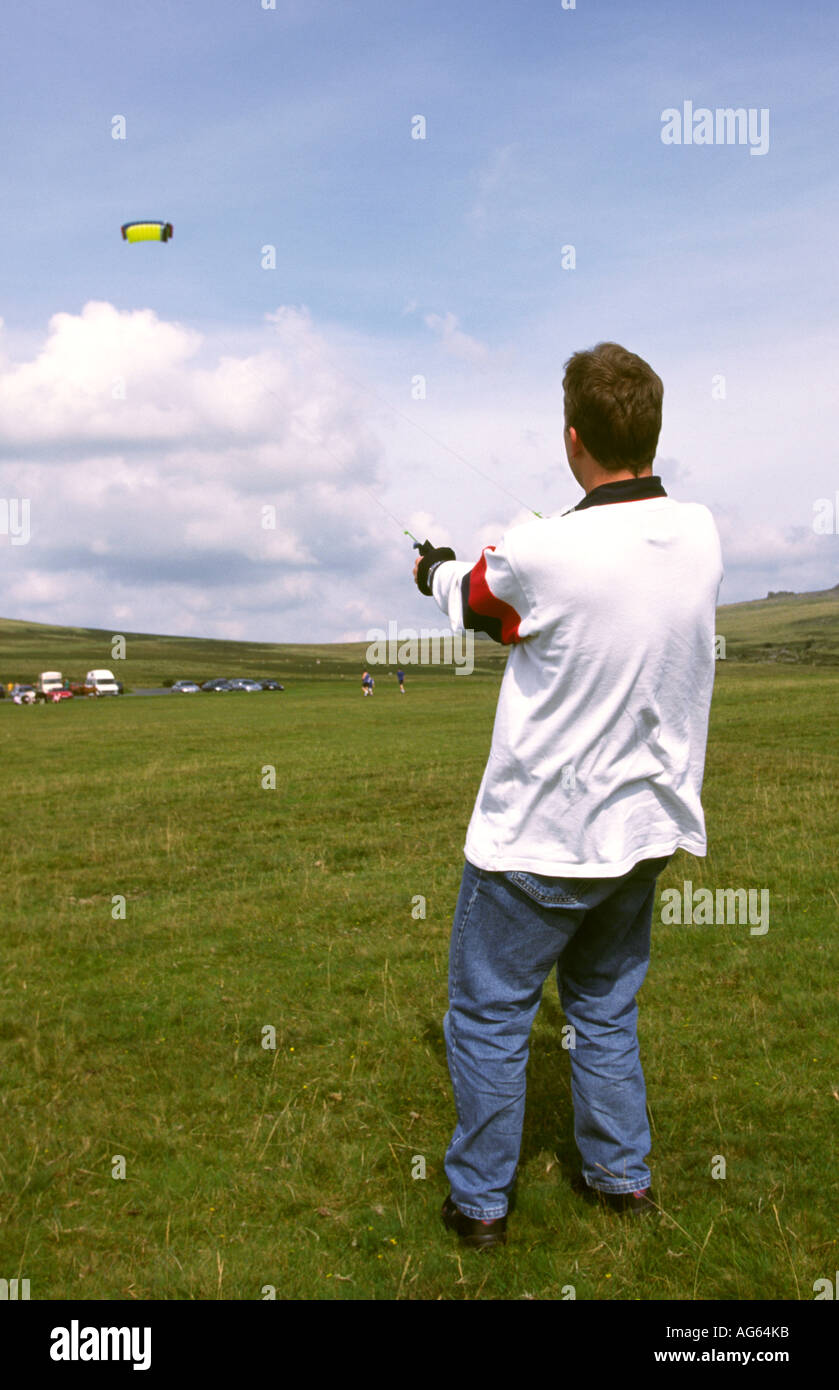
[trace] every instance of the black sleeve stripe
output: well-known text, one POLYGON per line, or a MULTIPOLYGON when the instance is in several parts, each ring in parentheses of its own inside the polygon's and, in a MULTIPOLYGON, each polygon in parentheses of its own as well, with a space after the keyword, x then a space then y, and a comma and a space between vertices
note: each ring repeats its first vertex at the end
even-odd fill
POLYGON ((461 588, 463 623, 464 628, 483 632, 499 644, 503 644, 501 619, 496 616, 477 613, 470 605, 470 585, 471 571, 463 577, 461 588))

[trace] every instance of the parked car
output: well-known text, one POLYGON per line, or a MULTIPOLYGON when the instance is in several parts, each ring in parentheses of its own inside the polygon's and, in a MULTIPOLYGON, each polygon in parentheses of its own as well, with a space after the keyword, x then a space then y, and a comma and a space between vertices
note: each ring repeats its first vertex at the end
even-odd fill
POLYGON ((261 692, 262 688, 261 684, 257 681, 247 678, 235 678, 229 682, 231 689, 250 693, 261 692))
POLYGON ((261 686, 265 690, 273 690, 282 691, 284 690, 284 686, 272 678, 259 678, 261 686))
POLYGON ((201 687, 197 682, 188 680, 180 680, 173 683, 171 690, 176 693, 200 693, 201 687))
POLYGON ((11 694, 12 701, 18 704, 34 704, 37 698, 35 690, 33 686, 25 684, 16 684, 12 687, 11 694))
POLYGON ((85 684, 92 689, 97 696, 114 695, 121 693, 118 683, 110 670, 102 668, 89 671, 85 679, 85 684))
POLYGON ((204 683, 201 687, 202 691, 221 693, 230 691, 232 687, 229 681, 221 678, 215 678, 204 683))

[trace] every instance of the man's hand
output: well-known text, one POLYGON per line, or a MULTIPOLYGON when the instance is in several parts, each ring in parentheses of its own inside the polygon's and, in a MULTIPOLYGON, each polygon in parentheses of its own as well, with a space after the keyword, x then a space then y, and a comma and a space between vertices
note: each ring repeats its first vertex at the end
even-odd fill
POLYGON ((420 554, 414 565, 413 575, 419 591, 429 597, 432 592, 429 582, 430 571, 438 564, 444 561, 457 559, 455 553, 450 547, 434 548, 428 539, 418 547, 420 554))

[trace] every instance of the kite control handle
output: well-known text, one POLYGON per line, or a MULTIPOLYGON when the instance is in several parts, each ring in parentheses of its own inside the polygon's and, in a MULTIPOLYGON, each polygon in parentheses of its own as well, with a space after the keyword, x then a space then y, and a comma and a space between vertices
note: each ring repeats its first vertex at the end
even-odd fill
POLYGON ((413 548, 419 551, 422 558, 417 565, 416 582, 420 592, 427 596, 431 595, 432 591, 429 584, 429 578, 432 571, 441 562, 457 559, 455 553, 450 547, 435 548, 427 538, 422 544, 415 542, 413 548))

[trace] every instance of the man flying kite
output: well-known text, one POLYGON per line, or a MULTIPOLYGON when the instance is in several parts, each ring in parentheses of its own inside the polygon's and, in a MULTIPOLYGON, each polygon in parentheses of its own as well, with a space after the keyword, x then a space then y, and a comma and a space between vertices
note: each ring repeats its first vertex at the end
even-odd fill
POLYGON ((468 1245, 486 1249, 505 1242, 508 1206, 520 1152, 529 1036, 545 980, 554 967, 571 1038, 569 1050, 577 1148, 582 1158, 582 1191, 597 1203, 639 1216, 655 1208, 647 1159, 651 1144, 634 1000, 647 971, 656 880, 678 847, 702 857, 707 848, 701 792, 714 669, 715 607, 722 574, 720 543, 712 515, 704 505, 671 500, 652 468, 661 426, 663 383, 645 361, 612 342, 572 355, 564 375, 565 447, 571 471, 586 495, 573 510, 513 528, 473 566, 425 543, 413 570, 417 586, 447 614, 454 631, 473 628, 511 647, 498 702, 491 751, 467 833, 464 872, 453 925, 445 1035, 457 1120, 444 1163, 451 1190, 442 1208, 443 1221, 468 1245))

